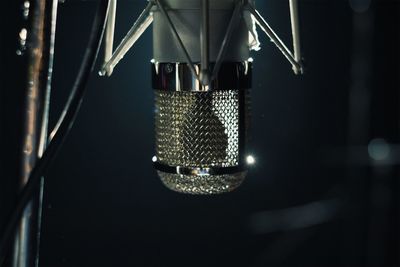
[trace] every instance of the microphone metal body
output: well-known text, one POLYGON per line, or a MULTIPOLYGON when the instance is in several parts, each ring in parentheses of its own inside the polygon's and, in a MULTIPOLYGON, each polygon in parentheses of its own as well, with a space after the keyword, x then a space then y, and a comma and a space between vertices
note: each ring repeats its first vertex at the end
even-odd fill
POLYGON ((219 75, 212 85, 214 89, 206 91, 198 90, 201 86, 197 80, 190 80, 191 74, 185 63, 153 65, 153 86, 155 90, 155 123, 156 155, 153 160, 159 176, 166 186, 175 191, 196 194, 211 194, 231 191, 241 184, 246 174, 245 157, 250 115, 249 102, 249 91, 251 84, 251 62, 223 64, 219 75))
POLYGON ((255 0, 148 0, 147 5, 127 34, 112 54, 115 14, 109 17, 107 31, 105 61, 99 73, 108 76, 112 74, 113 69, 148 27, 153 23, 153 42, 152 83, 155 95, 155 154, 153 161, 158 174, 166 186, 175 191, 194 194, 213 194, 231 191, 241 184, 247 172, 246 164, 254 164, 255 160, 251 155, 246 155, 250 115, 250 94, 252 70, 252 62, 249 58, 249 50, 258 50, 260 44, 256 29, 257 25, 270 39, 291 64, 295 74, 303 74, 303 68, 301 60, 298 8, 297 0, 289 0, 293 38, 294 54, 290 51, 263 17, 255 8, 255 0))
MULTIPOLYGON (((203 84, 192 72, 184 50, 180 49, 179 41, 169 27, 168 19, 158 6, 153 11, 154 60, 152 66, 152 78, 155 95, 155 142, 156 154, 153 159, 156 170, 163 183, 169 188, 175 191, 193 194, 213 194, 231 191, 241 184, 247 173, 245 164, 246 142, 249 114, 247 109, 251 84, 251 62, 247 61, 249 57, 248 30, 245 20, 240 15, 234 34, 226 49, 219 71, 208 85, 203 84)), ((202 0, 164 0, 165 9, 193 63, 196 74, 201 74, 202 44, 205 40, 201 36, 202 0)), ((210 70, 214 67, 224 41, 237 0, 209 1, 209 18, 211 26, 209 30, 209 52, 210 70)))

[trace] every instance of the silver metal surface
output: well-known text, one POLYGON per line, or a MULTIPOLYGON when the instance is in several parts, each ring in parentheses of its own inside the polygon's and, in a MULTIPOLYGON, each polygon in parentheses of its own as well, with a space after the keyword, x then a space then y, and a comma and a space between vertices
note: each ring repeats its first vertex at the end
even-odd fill
MULTIPOLYGON (((300 32, 299 17, 298 4, 298 0, 289 0, 289 2, 291 18, 292 38, 293 40, 294 58, 296 62, 301 62, 301 51, 300 32)), ((299 69, 297 68, 293 68, 295 74, 299 74, 299 69)))
POLYGON ((257 23, 265 33, 271 40, 279 49, 292 65, 294 70, 295 70, 295 73, 303 73, 303 68, 301 62, 296 61, 292 53, 286 46, 283 42, 273 30, 262 16, 253 6, 253 5, 249 3, 246 7, 252 14, 255 18, 257 23))
POLYGON ((243 1, 241 0, 237 0, 236 4, 234 9, 225 35, 221 46, 217 57, 215 65, 213 69, 212 78, 210 79, 214 79, 217 76, 221 66, 222 62, 224 61, 226 52, 229 45, 230 44, 233 32, 237 27, 238 24, 240 20, 240 16, 242 9, 243 5, 243 1))
POLYGON ((161 171, 157 171, 158 174, 161 180, 166 187, 174 191, 181 193, 200 195, 220 194, 232 191, 239 187, 244 180, 248 172, 241 172, 236 174, 224 175, 219 175, 199 176, 176 174, 166 173, 161 171))
POLYGON ((99 73, 101 75, 105 75, 110 76, 112 73, 114 68, 136 42, 145 31, 149 27, 153 21, 153 17, 151 13, 151 9, 154 5, 152 1, 150 1, 146 7, 132 27, 116 49, 109 61, 105 63, 99 73))
MULTIPOLYGON (((23 151, 21 151, 21 174, 19 182, 21 188, 27 183, 29 175, 38 157, 42 155, 47 143, 47 132, 52 73, 54 54, 56 21, 58 0, 47 1, 45 0, 37 0, 29 2, 31 9, 29 13, 31 23, 27 31, 27 77, 25 93, 25 103, 20 107, 24 109, 23 134, 23 151)), ((39 250, 40 234, 41 216, 43 196, 43 180, 37 189, 37 193, 24 210, 15 237, 12 264, 13 267, 30 267, 39 266, 39 250)))
MULTIPOLYGON (((116 15, 116 12, 117 0, 109 0, 109 10, 107 20, 105 35, 104 59, 104 62, 108 62, 111 59, 113 51, 114 37, 116 15)), ((111 69, 111 73, 112 71, 112 67, 110 67, 111 69)))
MULTIPOLYGON (((163 0, 162 2, 191 59, 195 63, 199 63, 202 61, 201 48, 203 42, 201 41, 200 34, 204 28, 202 25, 204 21, 203 12, 202 0, 163 0)), ((153 56, 155 61, 160 62, 187 62, 187 58, 164 16, 159 8, 153 8, 154 17, 153 38, 153 56)), ((209 62, 216 62, 217 57, 219 52, 230 21, 232 17, 232 13, 235 8, 236 0, 209 1, 209 62)), ((231 41, 224 58, 227 62, 239 62, 249 59, 248 32, 245 19, 240 19, 239 24, 235 29, 235 34, 232 35, 231 41)))
POLYGON ((216 77, 222 62, 226 60, 225 55, 229 54, 228 61, 240 61, 248 57, 249 44, 248 37, 243 37, 251 33, 257 45, 257 36, 251 24, 250 12, 255 19, 257 23, 266 34, 275 44, 292 65, 296 74, 303 73, 303 67, 301 61, 301 53, 298 8, 298 0, 289 0, 293 40, 294 54, 290 51, 261 15, 254 7, 254 0, 226 0, 222 1, 196 0, 151 0, 136 22, 117 48, 115 53, 111 55, 114 35, 116 0, 111 0, 111 7, 107 27, 105 53, 105 63, 98 74, 111 76, 113 69, 153 21, 153 11, 156 19, 153 32, 155 61, 166 62, 186 62, 195 78, 204 86, 208 86, 212 79, 216 77), (209 68, 210 59, 215 62, 213 70, 209 68), (194 64, 198 62, 202 63, 199 70, 194 64), (210 20, 214 23, 211 30, 209 26, 210 20), (196 37, 198 28, 201 34, 196 37), (229 21, 226 27, 221 25, 229 21), (232 15, 229 10, 233 10, 232 15), (179 48, 170 47, 171 45, 179 48), (237 30, 236 34, 232 33, 237 30), (163 19, 158 15, 162 15, 163 19))
POLYGON ((245 177, 242 166, 243 146, 245 139, 245 132, 241 130, 248 125, 243 121, 245 110, 241 97, 245 97, 241 90, 233 90, 201 92, 179 91, 181 92, 155 90, 155 111, 156 153, 155 161, 160 165, 155 165, 164 183, 173 190, 188 193, 214 193, 230 191, 237 187, 245 177), (162 165, 173 167, 176 173, 166 169, 162 165))
POLYGON ((210 81, 210 39, 210 31, 209 26, 210 19, 209 0, 202 0, 202 21, 200 34, 201 52, 201 65, 200 80, 203 86, 209 85, 210 81))
POLYGON ((168 92, 155 90, 155 96, 156 114, 155 118, 156 124, 156 155, 160 162, 173 166, 198 167, 203 167, 217 166, 226 167, 239 165, 239 90, 204 92, 195 93, 191 92, 168 92))
POLYGON ((186 175, 194 175, 198 176, 211 175, 220 175, 235 174, 239 172, 245 171, 248 167, 245 165, 241 166, 241 165, 230 167, 220 167, 216 166, 206 167, 193 167, 175 166, 171 166, 158 162, 158 158, 154 155, 153 160, 154 167, 158 170, 167 173, 186 175))
POLYGON ((162 3, 161 0, 155 0, 160 10, 168 24, 185 56, 186 60, 186 62, 188 65, 191 71, 193 76, 197 78, 196 79, 200 81, 199 74, 197 70, 195 68, 192 60, 189 54, 184 45, 182 40, 169 15, 162 3))
MULTIPOLYGON (((248 61, 242 62, 224 62, 216 77, 214 77, 209 85, 204 85, 195 77, 191 73, 190 69, 186 63, 162 63, 152 62, 152 83, 153 89, 171 91, 186 91, 201 92, 221 90, 225 91, 231 88, 242 89, 248 89, 252 87, 252 62, 248 61)), ((200 64, 194 64, 196 70, 199 70, 201 66, 200 64)), ((214 64, 210 64, 211 69, 214 64)))

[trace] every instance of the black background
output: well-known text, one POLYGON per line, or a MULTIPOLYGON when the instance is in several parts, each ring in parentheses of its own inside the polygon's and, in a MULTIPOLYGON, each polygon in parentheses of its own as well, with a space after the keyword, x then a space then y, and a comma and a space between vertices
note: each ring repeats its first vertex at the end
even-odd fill
MULTIPOLYGON (((260 32, 262 50, 251 55, 255 58, 252 97, 252 150, 257 162, 242 186, 236 192, 214 196, 193 196, 174 193, 163 186, 152 167, 153 145, 153 95, 150 82, 150 60, 152 56, 152 31, 147 31, 120 63, 110 78, 92 75, 89 91, 73 129, 52 167, 46 181, 40 266, 351 266, 400 266, 399 189, 396 145, 399 141, 399 74, 399 43, 400 1, 372 1, 366 10, 361 9, 369 0, 300 0, 302 42, 307 71, 305 76, 293 76, 290 65, 269 40, 260 32), (388 165, 368 157, 368 143, 379 137, 391 145, 388 165)), ((2 20, 1 31, 0 182, 0 227, 10 213, 15 197, 15 176, 17 172, 18 146, 21 114, 20 63, 15 53, 17 35, 20 28, 20 1, 1 6, 2 20)), ((71 87, 84 51, 97 1, 67 0, 59 6, 50 124, 54 126, 71 87)), ((291 42, 288 2, 283 0, 257 1, 257 7, 287 44, 291 42)), ((121 40, 145 5, 145 1, 121 0, 118 4, 116 41, 121 40)))

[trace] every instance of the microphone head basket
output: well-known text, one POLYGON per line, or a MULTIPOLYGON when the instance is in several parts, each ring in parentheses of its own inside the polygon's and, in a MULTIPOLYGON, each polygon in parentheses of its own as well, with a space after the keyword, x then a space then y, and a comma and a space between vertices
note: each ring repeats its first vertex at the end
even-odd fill
POLYGON ((186 65, 182 64, 171 71, 170 67, 160 66, 154 67, 153 78, 155 89, 155 141, 156 155, 153 160, 159 176, 166 186, 175 191, 194 194, 214 194, 232 191, 241 184, 247 173, 244 162, 249 121, 249 89, 238 87, 251 87, 250 83, 245 86, 244 79, 251 81, 251 71, 243 66, 249 63, 232 63, 225 65, 222 69, 231 73, 229 77, 223 77, 225 71, 221 71, 221 76, 215 80, 218 85, 214 85, 212 89, 193 86, 193 81, 189 84, 184 73, 189 71, 186 65), (174 85, 178 87, 162 88, 162 84, 156 81, 163 81, 170 86, 174 85))

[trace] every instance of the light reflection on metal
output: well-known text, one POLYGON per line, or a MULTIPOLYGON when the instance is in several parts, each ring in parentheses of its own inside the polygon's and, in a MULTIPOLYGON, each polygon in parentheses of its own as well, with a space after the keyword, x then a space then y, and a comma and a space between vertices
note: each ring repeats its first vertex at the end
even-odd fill
POLYGON ((24 0, 23 7, 23 17, 24 19, 28 19, 29 15, 30 2, 26 0, 25 2, 24 0))
MULTIPOLYGON (((256 20, 257 23, 261 28, 264 32, 279 49, 292 65, 294 70, 295 70, 295 73, 299 73, 302 74, 303 72, 303 67, 301 63, 301 62, 296 61, 296 60, 292 53, 278 36, 269 25, 266 21, 261 15, 253 6, 253 5, 249 3, 246 7, 252 14, 256 20)), ((299 41, 299 39, 296 40, 299 41)))
MULTIPOLYGON (((224 62, 220 71, 216 77, 212 81, 209 86, 205 86, 191 74, 188 64, 184 63, 158 63, 153 60, 152 69, 152 80, 153 88, 155 89, 167 91, 187 91, 200 92, 224 90, 231 90, 231 88, 237 88, 246 89, 252 87, 252 64, 250 61, 238 62, 224 62)), ((199 64, 194 64, 196 70, 200 70, 199 64)), ((213 63, 209 65, 213 68, 213 63)))
POLYGON ((109 6, 109 10, 108 14, 107 21, 105 36, 105 59, 104 57, 105 62, 109 61, 111 59, 113 51, 114 35, 115 28, 116 12, 117 0, 110 0, 109 6))
POLYGON ((209 22, 210 18, 209 5, 209 0, 202 0, 202 21, 200 34, 201 50, 201 67, 200 78, 203 85, 209 85, 210 81, 210 27, 209 22))
MULTIPOLYGON (((27 59, 27 78, 26 83, 24 108, 23 135, 21 157, 21 166, 19 184, 21 189, 26 184, 30 173, 38 157, 42 155, 47 142, 47 130, 49 107, 52 69, 53 63, 55 31, 57 8, 58 1, 34 0, 33 2, 25 1, 23 5, 24 11, 23 15, 28 17, 30 8, 31 17, 29 26, 20 30, 19 37, 21 47, 17 52, 18 55, 26 55, 27 59), (26 54, 23 53, 26 48, 26 54)), ((41 214, 41 209, 43 193, 43 180, 34 198, 27 206, 23 213, 16 234, 12 262, 12 267, 34 267, 39 265, 39 249, 41 214)))
POLYGON ((168 13, 163 5, 160 1, 161 0, 155 0, 156 3, 158 7, 163 15, 174 35, 180 46, 180 47, 184 53, 188 66, 189 67, 191 71, 193 76, 197 78, 196 79, 200 81, 199 72, 195 67, 193 62, 183 43, 183 42, 177 31, 168 13))
POLYGON ((19 33, 18 36, 19 43, 19 47, 16 52, 16 54, 20 56, 23 55, 26 49, 26 41, 28 36, 28 32, 26 28, 22 28, 19 33))
MULTIPOLYGON (((132 27, 116 49, 109 61, 105 62, 99 73, 99 74, 103 76, 105 75, 110 76, 112 73, 114 68, 136 42, 145 31, 149 27, 153 21, 153 17, 150 11, 154 4, 150 1, 146 7, 132 27)), ((108 44, 111 40, 106 39, 106 46, 110 46, 108 44)))
MULTIPOLYGON (((201 31, 201 57, 202 65, 201 70, 197 69, 183 43, 183 42, 161 0, 150 0, 147 6, 111 57, 115 18, 115 10, 111 12, 107 25, 107 31, 105 44, 106 56, 105 62, 98 74, 103 75, 111 76, 113 69, 153 21, 151 10, 153 6, 157 6, 159 10, 163 15, 178 43, 185 57, 187 63, 194 77, 200 81, 204 86, 208 86, 211 80, 217 75, 220 65, 224 58, 224 54, 229 44, 230 38, 239 19, 247 13, 251 12, 251 20, 255 20, 260 27, 275 44, 292 65, 295 74, 302 74, 304 70, 302 65, 301 58, 300 35, 298 9, 298 0, 289 0, 294 53, 290 51, 257 10, 253 7, 253 1, 249 0, 237 0, 234 11, 216 61, 210 78, 208 74, 210 70, 208 66, 209 48, 209 12, 205 12, 209 9, 209 4, 208 0, 202 0, 202 11, 203 15, 201 31)), ((249 30, 249 35, 252 35, 257 44, 258 40, 253 26, 249 26, 249 20, 245 20, 249 30)), ((112 3, 116 4, 116 0, 112 0, 112 3)))
POLYGON ((19 34, 20 41, 21 45, 25 45, 27 37, 27 30, 26 28, 22 28, 19 34))
POLYGON ((239 0, 236 4, 230 21, 222 44, 213 70, 212 77, 211 79, 213 79, 218 75, 221 65, 223 61, 232 36, 233 32, 236 28, 239 22, 242 9, 243 5, 243 1, 239 0))
MULTIPOLYGON (((301 62, 301 52, 300 31, 299 19, 298 4, 298 0, 289 0, 291 22, 292 32, 293 46, 294 54, 294 58, 296 62, 301 62)), ((295 67, 293 67, 293 72, 294 70, 295 74, 299 74, 299 69, 295 67)))

